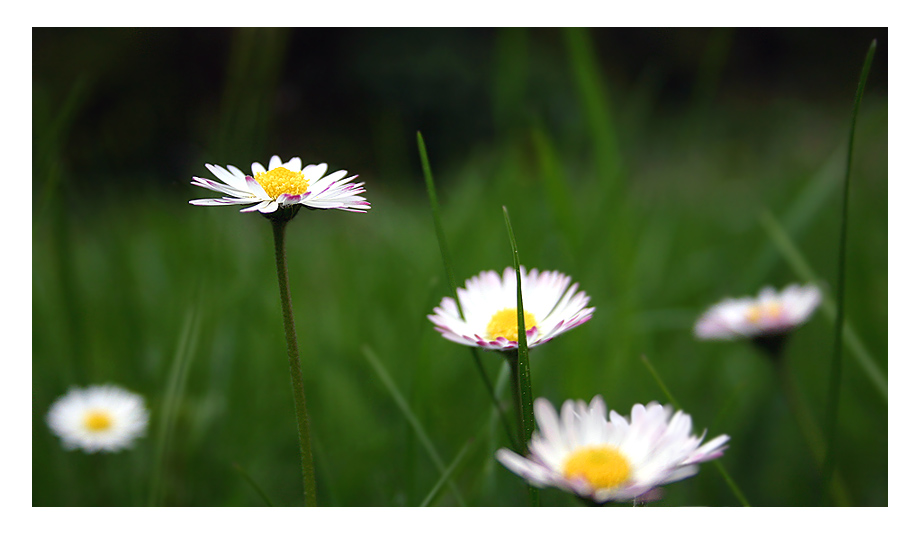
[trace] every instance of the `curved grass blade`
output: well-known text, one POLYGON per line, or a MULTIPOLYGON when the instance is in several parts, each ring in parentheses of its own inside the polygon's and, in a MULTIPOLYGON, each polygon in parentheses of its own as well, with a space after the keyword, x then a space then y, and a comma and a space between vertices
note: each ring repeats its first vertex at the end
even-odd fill
MULTIPOLYGON (((764 211, 761 216, 761 223, 767 234, 781 254, 798 277, 813 284, 817 284, 818 280, 813 270, 777 220, 770 211, 764 211)), ((856 333, 844 318, 842 326, 843 341, 848 347, 855 360, 875 388, 887 403, 888 397, 887 379, 882 372, 856 333)), ((836 307, 834 298, 824 296, 820 305, 823 314, 830 321, 834 321, 836 316, 835 311, 836 307)))
MULTIPOLYGON (((512 250, 513 267, 516 275, 518 338, 518 347, 513 356, 515 369, 512 369, 512 386, 514 390, 514 375, 517 374, 519 393, 515 396, 519 401, 523 444, 525 448, 528 440, 534 433, 535 425, 529 361, 521 284, 521 271, 518 250, 507 208, 503 206, 504 217, 512 250)), ((536 488, 528 485, 532 506, 539 506, 539 496, 536 488)))
POLYGON ((827 427, 827 450, 822 471, 822 491, 827 497, 836 459, 836 440, 842 373, 842 345, 845 310, 846 251, 847 247, 849 191, 850 187, 853 149, 858 112, 876 48, 877 43, 874 39, 869 46, 858 85, 852 113, 847 152, 846 169, 844 177, 842 211, 838 265, 837 293, 839 302, 835 320, 834 339, 829 380, 827 427))
MULTIPOLYGON (((362 353, 390 394, 394 401, 407 419, 415 432, 417 437, 442 477, 445 476, 446 470, 444 463, 420 422, 411 410, 410 406, 382 364, 371 349, 367 346, 362 346, 362 353)), ((453 480, 448 480, 448 485, 461 506, 467 506, 459 490, 453 480)))
MULTIPOLYGON (((426 148, 421 132, 417 132, 417 140, 419 152, 435 230, 441 253, 447 279, 452 294, 456 300, 461 319, 463 318, 463 312, 459 305, 459 297, 446 238, 443 228, 438 201, 426 148)), ((495 408, 499 413, 509 439, 514 446, 518 449, 518 440, 516 440, 499 401, 493 392, 494 390, 478 352, 475 348, 471 346, 470 351, 478 372, 490 396, 495 408)))
POLYGON ((176 422, 178 407, 183 396, 190 366, 193 359, 201 324, 200 302, 188 308, 183 324, 159 416, 159 421, 149 497, 148 505, 153 506, 160 504, 161 488, 167 448, 176 422))
POLYGON ((244 478, 253 488, 256 491, 269 507, 273 507, 274 505, 268 496, 249 474, 237 463, 233 461, 232 465, 244 478))
MULTIPOLYGON (((724 467, 719 459, 713 461, 713 462, 734 495, 744 507, 751 507, 750 503, 724 467)), ((654 379, 675 409, 682 410, 680 405, 666 386, 646 355, 642 355, 641 360, 652 375, 654 379)))
POLYGON ((445 483, 449 480, 453 472, 465 456, 474 440, 469 440, 461 449, 455 458, 445 470, 443 474, 419 506, 422 507, 426 507, 430 505, 432 501, 437 495, 445 483))

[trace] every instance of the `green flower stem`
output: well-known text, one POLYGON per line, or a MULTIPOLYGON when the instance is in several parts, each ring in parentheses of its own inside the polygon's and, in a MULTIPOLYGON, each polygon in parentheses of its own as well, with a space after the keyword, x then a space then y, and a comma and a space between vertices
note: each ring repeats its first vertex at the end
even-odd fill
POLYGON ((278 275, 283 319, 287 344, 300 446, 305 502, 306 506, 317 506, 314 469, 310 441, 308 419, 302 373, 298 348, 287 273, 287 266, 284 242, 286 224, 291 219, 271 218, 274 237, 276 264, 278 275))

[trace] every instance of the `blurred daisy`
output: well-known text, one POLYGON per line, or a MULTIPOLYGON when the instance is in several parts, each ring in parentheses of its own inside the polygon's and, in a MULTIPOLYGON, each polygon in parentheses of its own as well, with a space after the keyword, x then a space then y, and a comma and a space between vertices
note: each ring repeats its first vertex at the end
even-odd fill
POLYGON ((588 406, 584 401, 565 401, 559 417, 548 400, 541 398, 535 401, 535 416, 538 426, 529 445, 530 455, 527 459, 507 449, 498 450, 495 457, 507 468, 537 487, 557 487, 596 502, 627 501, 649 495, 658 486, 686 478, 695 474, 699 463, 721 457, 729 436, 721 435, 701 445, 703 437, 691 436, 691 417, 681 412, 672 415, 672 408, 653 402, 646 405, 637 404, 632 408, 631 421, 610 410, 608 417, 603 398, 598 394, 588 406))
POLYGON ((81 448, 88 453, 107 451, 111 452, 131 447, 133 440, 145 434, 148 422, 148 414, 141 396, 112 385, 92 386, 85 389, 73 388, 53 404, 46 417, 47 424, 62 440, 65 449, 81 448))
POLYGON ((778 294, 772 287, 763 288, 756 298, 726 299, 713 306, 700 317, 695 326, 695 333, 697 337, 704 339, 760 338, 781 336, 807 320, 821 301, 821 294, 817 287, 809 285, 801 287, 793 283, 778 294))
POLYGON ((258 211, 266 214, 274 212, 279 208, 302 205, 312 209, 337 209, 356 212, 365 212, 371 206, 360 194, 365 192, 363 183, 350 183, 357 175, 345 178, 347 171, 341 170, 325 176, 328 166, 324 163, 302 167, 300 157, 295 157, 284 164, 276 154, 270 160, 267 171, 258 161, 252 164, 252 174, 248 175, 232 165, 227 165, 226 169, 217 165, 205 164, 205 166, 220 182, 205 178, 193 177, 191 184, 225 194, 223 198, 191 199, 190 204, 208 206, 253 204, 240 211, 245 212, 258 211))
MULTIPOLYGON (((518 348, 517 297, 517 283, 514 269, 508 266, 501 277, 494 271, 485 271, 466 281, 465 286, 457 291, 462 311, 462 319, 456 302, 453 298, 445 297, 429 318, 444 338, 462 344, 496 350, 512 350, 518 348)), ((591 319, 594 308, 587 308, 589 297, 583 292, 576 293, 579 284, 571 284, 570 277, 556 271, 540 271, 533 269, 528 274, 522 265, 521 293, 523 298, 527 345, 531 347, 547 342, 556 336, 591 319)))

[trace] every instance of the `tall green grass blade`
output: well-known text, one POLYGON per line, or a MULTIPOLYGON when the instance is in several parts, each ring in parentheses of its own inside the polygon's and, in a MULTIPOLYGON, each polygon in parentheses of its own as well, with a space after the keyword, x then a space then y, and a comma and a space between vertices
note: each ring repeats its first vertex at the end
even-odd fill
MULTIPOLYGON (((609 91, 605 86, 601 66, 593 49, 588 28, 563 28, 562 34, 580 103, 583 119, 587 124, 588 135, 586 141, 590 145, 593 158, 595 182, 589 184, 594 190, 592 197, 584 200, 594 200, 593 204, 585 207, 591 211, 591 221, 607 221, 607 224, 597 224, 589 225, 578 242, 587 247, 597 243, 610 242, 614 248, 613 255, 615 263, 610 269, 615 273, 627 273, 628 259, 632 257, 628 250, 627 231, 629 203, 621 200, 623 166, 615 121, 607 97, 609 91)), ((629 284, 619 276, 617 281, 622 290, 628 288, 629 284)), ((577 251, 582 255, 586 251, 577 251)))
MULTIPOLYGON (((427 310, 423 309, 413 315, 418 317, 418 338, 420 343, 416 348, 410 349, 414 354, 415 364, 412 369, 409 388, 410 406, 415 413, 422 417, 428 412, 431 406, 427 399, 431 398, 431 394, 433 385, 430 379, 432 360, 426 338, 421 334, 432 326, 426 315, 427 310)), ((418 471, 417 459, 419 455, 419 447, 417 442, 413 437, 413 431, 410 425, 406 424, 405 429, 405 444, 403 457, 405 466, 403 481, 405 482, 406 502, 414 502, 418 501, 416 476, 418 471)), ((443 291, 440 278, 432 275, 428 283, 428 291, 423 306, 427 307, 429 303, 434 301, 443 291)))
POLYGON ((423 500, 419 506, 422 507, 428 507, 440 491, 444 484, 449 480, 453 473, 453 472, 463 459, 468 451, 472 443, 472 440, 466 442, 452 462, 446 469, 435 485, 423 500))
MULTIPOLYGON (((513 354, 515 368, 512 373, 516 372, 518 379, 519 396, 521 424, 523 436, 523 448, 534 433, 535 423, 528 350, 522 293, 521 270, 518 250, 507 208, 503 205, 503 212, 512 251, 513 268, 516 275, 516 283, 518 335, 518 348, 513 354)), ((528 485, 532 506, 539 506, 539 498, 536 488, 528 485)), ((512 389, 515 386, 512 374, 512 389)))
POLYGON ((67 141, 73 123, 89 92, 89 84, 85 75, 81 75, 72 85, 62 105, 58 107, 48 101, 51 97, 33 85, 33 182, 42 184, 34 213, 33 240, 43 224, 49 224, 52 256, 50 263, 54 265, 62 297, 59 306, 64 319, 61 323, 64 327, 68 350, 59 352, 58 374, 64 384, 85 383, 95 375, 93 363, 87 352, 86 331, 86 315, 74 266, 74 247, 75 238, 71 221, 67 218, 71 212, 61 191, 61 184, 66 181, 61 148, 67 141), (55 113, 46 115, 39 112, 41 108, 56 109, 55 113))
MULTIPOLYGON (((451 258, 447 244, 446 237, 444 233, 438 200, 428 156, 422 133, 417 131, 417 142, 431 211, 436 234, 447 278, 451 291, 455 298, 457 297, 457 284, 453 271, 451 258)), ((460 310, 461 318, 463 313, 461 308, 460 310)))
POLYGON ((557 153, 545 130, 541 128, 534 128, 531 133, 537 158, 544 191, 544 196, 549 203, 557 224, 574 250, 580 250, 579 236, 573 207, 575 203, 570 189, 565 182, 562 166, 557 153))
MULTIPOLYGON (((414 414, 405 398, 400 392, 394 381, 369 346, 362 346, 362 353, 367 361, 376 373, 394 401, 415 431, 416 436, 440 474, 444 477, 446 470, 445 465, 420 421, 414 414)), ((452 479, 447 482, 451 490, 461 506, 467 506, 457 486, 452 479)))
POLYGON ((222 97, 216 143, 216 149, 219 156, 246 161, 252 159, 262 160, 269 132, 270 122, 277 114, 272 112, 277 94, 278 81, 282 72, 288 42, 290 38, 290 28, 236 28, 233 34, 227 68, 227 79, 222 97))
MULTIPOLYGON (((724 467, 719 459, 712 460, 719 472, 734 495, 744 507, 750 507, 750 503, 724 467)), ((673 405, 676 410, 683 410, 676 399, 671 393, 646 355, 641 355, 642 362, 648 370, 667 398, 669 403, 673 405)))
MULTIPOLYGON (((625 163, 612 106, 612 92, 605 82, 603 69, 591 41, 591 30, 583 28, 566 28, 561 31, 579 98, 582 118, 587 126, 588 135, 584 141, 590 148, 593 169, 588 169, 588 174, 595 177, 595 181, 585 181, 582 185, 590 188, 591 194, 579 197, 578 210, 586 212, 582 220, 592 221, 582 226, 576 257, 604 255, 612 293, 617 295, 619 305, 612 312, 619 332, 633 332, 634 326, 638 283, 632 278, 634 261, 636 257, 637 223, 643 219, 635 213, 642 204, 630 201, 624 178, 625 163)), ((627 355, 632 353, 633 336, 614 334, 617 349, 609 356, 608 368, 612 370, 614 388, 617 381, 626 376, 627 355)))
MULTIPOLYGON (((839 177, 843 171, 843 147, 832 154, 821 168, 809 179, 807 183, 793 200, 789 203, 789 207, 781 217, 782 224, 791 240, 810 224, 818 214, 823 213, 825 208, 839 184, 839 177)), ((763 243, 759 252, 751 263, 751 267, 741 285, 745 287, 751 287, 758 284, 767 277, 776 262, 782 260, 773 243, 768 241, 763 243)))
MULTIPOLYGON (((439 205, 426 147, 421 132, 417 132, 417 140, 419 152, 435 230, 441 253, 447 279, 450 286, 451 293, 456 300, 461 318, 463 318, 463 312, 460 303, 449 250, 443 228, 439 205)), ((500 415, 510 441, 517 447, 517 442, 498 399, 493 392, 493 387, 483 364, 479 352, 472 346, 470 351, 478 372, 496 409, 500 415)))
MULTIPOLYGON (((764 211, 761 216, 761 223, 768 236, 773 242, 777 249, 798 277, 813 284, 818 284, 818 279, 807 261, 788 235, 772 214, 768 211, 764 211)), ((847 346, 859 366, 883 399, 887 402, 888 396, 887 379, 874 360, 859 337, 849 324, 844 317, 842 328, 843 341, 847 346)), ((820 307, 824 316, 833 323, 836 317, 835 311, 836 307, 834 298, 824 295, 820 307)))
POLYGON ((44 179, 37 210, 38 216, 35 220, 44 220, 48 210, 55 207, 53 200, 61 180, 62 173, 60 148, 70 131, 70 127, 86 97, 89 85, 86 76, 81 76, 75 81, 58 113, 54 117, 48 125, 36 129, 33 133, 35 141, 34 148, 33 167, 34 177, 40 180, 44 179))
POLYGON ((743 507, 750 507, 751 505, 743 493, 740 488, 729 474, 720 459, 715 459, 713 463, 723 478, 733 494, 739 501, 743 507))
POLYGON ((175 426, 178 409, 183 397, 188 376, 188 371, 194 358, 201 324, 200 301, 188 309, 183 324, 161 407, 157 435, 149 498, 148 502, 151 507, 161 504, 162 482, 165 472, 165 461, 171 436, 175 426))
POLYGON ((676 400, 661 378, 654 367, 649 360, 646 355, 642 354, 640 358, 642 362, 650 373, 657 384, 667 398, 669 403, 673 405, 678 410, 682 409, 680 405, 676 400))
POLYGON ((526 106, 520 105, 527 97, 531 87, 529 78, 530 72, 528 62, 528 28, 502 28, 497 31, 493 67, 493 83, 491 87, 492 113, 497 133, 514 131, 529 119, 526 106))
MULTIPOLYGON (((780 217, 782 224, 791 239, 796 237, 813 222, 818 215, 826 212, 826 208, 839 184, 839 177, 843 171, 844 148, 841 144, 825 161, 821 168, 811 176, 798 194, 788 203, 788 207, 780 217)), ((776 263, 783 258, 778 254, 774 245, 769 242, 764 242, 741 285, 745 287, 749 287, 762 283, 776 263)))
POLYGON ((524 308, 521 287, 521 270, 518 250, 507 208, 503 205, 503 211, 512 251, 513 267, 515 271, 517 284, 516 292, 517 296, 518 342, 518 348, 517 352, 520 363, 520 381, 523 416, 522 422, 525 441, 532 436, 535 429, 535 424, 533 412, 533 400, 529 362, 529 353, 527 345, 526 329, 524 317, 524 308))
POLYGON ((266 493, 256 482, 238 463, 234 462, 232 465, 244 478, 259 495, 263 500, 267 506, 271 507, 275 506, 274 505, 271 500, 266 493))
POLYGON ((847 150, 846 169, 844 177, 842 211, 838 265, 837 295, 838 301, 834 332, 834 342, 832 354, 827 407, 828 412, 826 425, 827 445, 827 452, 822 472, 822 487, 826 496, 835 466, 837 450, 836 441, 842 373, 842 345, 845 310, 846 253, 847 247, 849 193, 851 177, 851 171, 856 124, 859 108, 876 48, 877 43, 874 39, 870 45, 865 59, 854 102, 847 150))
POLYGON ((598 172, 610 185, 615 185, 614 190, 619 186, 619 175, 621 168, 621 159, 616 131, 607 99, 601 70, 591 44, 587 28, 564 28, 563 35, 583 109, 590 133, 589 138, 591 142, 598 172))

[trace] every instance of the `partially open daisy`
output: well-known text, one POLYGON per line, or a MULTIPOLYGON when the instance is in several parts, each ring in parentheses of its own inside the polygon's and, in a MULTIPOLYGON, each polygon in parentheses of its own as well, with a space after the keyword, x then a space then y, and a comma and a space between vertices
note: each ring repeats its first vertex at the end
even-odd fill
MULTIPOLYGON (((466 281, 465 287, 457 290, 460 303, 460 309, 453 298, 445 297, 429 318, 444 338, 462 344, 496 350, 512 350, 518 348, 517 297, 517 283, 514 269, 508 266, 501 277, 494 271, 485 271, 466 281)), ((540 271, 533 269, 528 274, 522 265, 521 270, 521 291, 523 300, 527 345, 531 347, 547 342, 556 336, 589 320, 595 308, 586 308, 590 298, 583 292, 577 292, 578 284, 571 284, 571 278, 557 271, 540 271)))
POLYGON ((112 452, 130 447, 133 441, 145 433, 148 422, 148 414, 141 396, 112 385, 92 386, 85 389, 73 388, 53 404, 46 417, 47 424, 62 440, 63 448, 70 449, 80 448, 89 453, 100 451, 112 452))
POLYGON ((495 457, 506 467, 537 487, 556 487, 597 502, 628 501, 647 494, 658 486, 689 477, 698 471, 698 464, 721 456, 730 437, 721 435, 701 445, 703 438, 691 435, 691 417, 681 412, 672 415, 672 408, 653 402, 646 405, 637 404, 632 408, 631 421, 610 410, 608 418, 603 398, 598 394, 588 406, 584 401, 565 401, 558 417, 551 403, 542 397, 534 402, 535 416, 538 426, 529 445, 530 455, 525 458, 507 449, 498 450, 495 457))
POLYGON ((190 204, 208 206, 253 204, 239 211, 245 212, 258 211, 266 214, 274 212, 280 208, 301 205, 311 209, 336 209, 355 212, 366 212, 371 206, 360 194, 365 192, 363 183, 351 183, 358 175, 345 178, 347 171, 340 170, 325 176, 328 166, 324 163, 302 167, 300 157, 294 157, 284 164, 276 154, 270 160, 267 171, 259 162, 252 163, 252 174, 248 175, 232 165, 227 165, 226 169, 217 165, 205 164, 205 166, 220 182, 205 178, 193 177, 191 184, 225 194, 224 198, 192 199, 190 204))
POLYGON ((707 310, 697 322, 694 329, 697 337, 704 339, 754 338, 784 334, 807 320, 821 301, 821 294, 818 288, 812 285, 800 286, 793 284, 778 293, 771 287, 763 288, 756 298, 726 299, 707 310))

